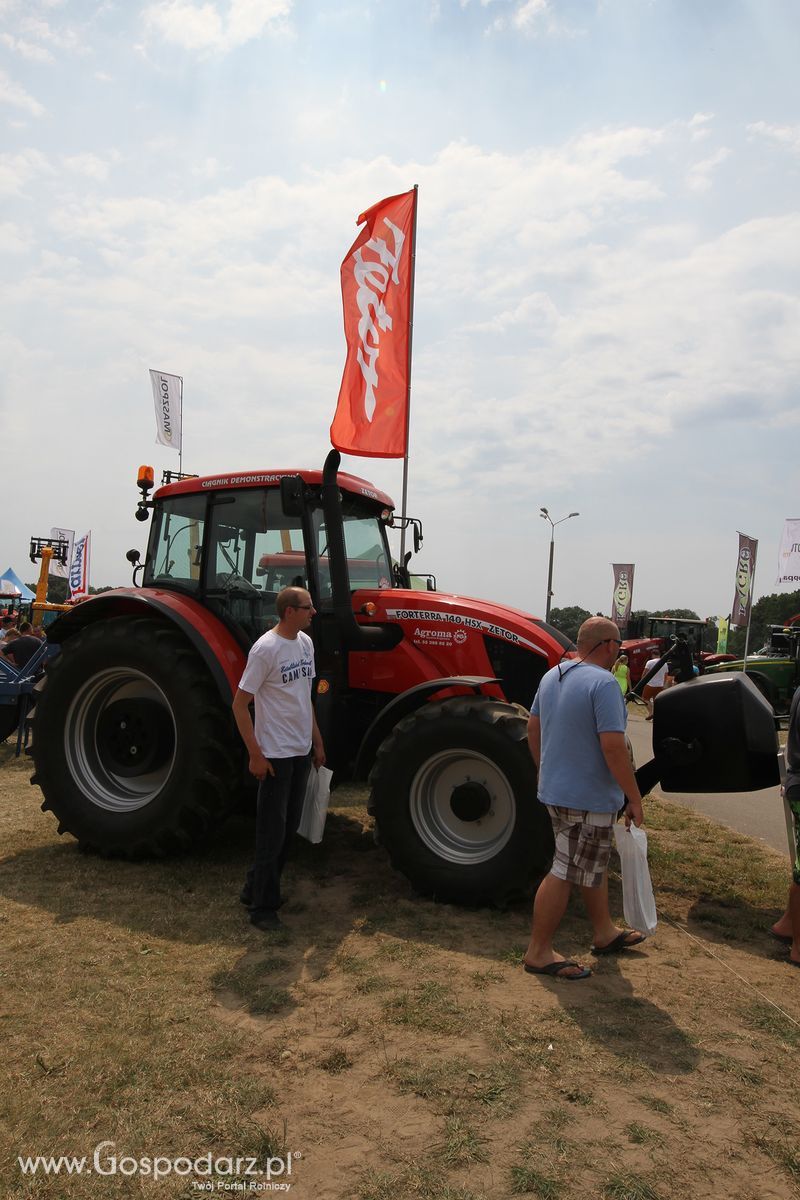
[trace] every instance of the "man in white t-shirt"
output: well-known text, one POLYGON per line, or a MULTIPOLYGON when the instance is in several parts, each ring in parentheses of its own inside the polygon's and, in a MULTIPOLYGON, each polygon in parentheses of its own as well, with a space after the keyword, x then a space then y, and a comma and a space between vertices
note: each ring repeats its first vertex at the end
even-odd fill
MULTIPOLYGON (((653 710, 654 698, 665 688, 668 669, 666 662, 659 669, 649 682, 645 685, 642 694, 648 708, 648 715, 645 719, 649 721, 653 719, 653 710)), ((642 674, 645 675, 657 665, 661 656, 655 649, 646 663, 642 674)))
POLYGON ((309 593, 301 587, 286 587, 276 598, 278 624, 253 644, 233 704, 233 715, 248 752, 250 772, 259 780, 254 865, 250 868, 240 899, 249 906, 251 924, 264 931, 279 929, 280 879, 288 847, 298 827, 311 761, 317 769, 326 759, 312 704, 312 685, 315 672, 313 642, 306 632, 315 611, 309 593), (250 715, 250 703, 254 703, 255 725, 250 715))

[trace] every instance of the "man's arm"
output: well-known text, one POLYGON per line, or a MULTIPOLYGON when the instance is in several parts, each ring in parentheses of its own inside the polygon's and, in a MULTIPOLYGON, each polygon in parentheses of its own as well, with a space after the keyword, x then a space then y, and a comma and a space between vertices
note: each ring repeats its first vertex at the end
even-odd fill
POLYGON ((541 752, 541 722, 538 716, 531 714, 529 720, 527 730, 527 734, 530 751, 538 771, 540 766, 541 752))
POLYGON ((642 825, 644 820, 642 798, 637 785, 624 733, 618 732, 605 732, 598 735, 602 752, 608 767, 615 780, 622 789, 628 802, 625 814, 625 825, 630 828, 631 820, 637 827, 642 825))
POLYGON ((321 766, 325 764, 326 759, 324 747, 314 711, 312 706, 312 742, 313 764, 317 769, 321 766))
POLYGON ((250 705, 253 701, 254 695, 238 688, 232 704, 233 715, 238 729, 249 755, 249 770, 257 779, 262 780, 268 775, 274 776, 274 770, 271 763, 264 755, 257 743, 252 719, 250 713, 250 705))

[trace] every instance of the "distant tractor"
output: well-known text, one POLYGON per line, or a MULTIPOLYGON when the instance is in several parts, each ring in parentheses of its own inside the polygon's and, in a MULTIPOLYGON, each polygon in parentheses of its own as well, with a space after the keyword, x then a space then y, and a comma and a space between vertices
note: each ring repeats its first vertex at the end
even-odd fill
MULTIPOLYGON (((795 691, 800 683, 800 613, 789 619, 785 625, 770 625, 768 640, 762 647, 747 657, 746 674, 772 706, 778 716, 787 715, 795 691)), ((716 673, 742 671, 745 665, 744 659, 734 659, 728 660, 709 669, 716 673)))
POLYGON ((393 566, 386 531, 395 524, 392 501, 370 483, 338 471, 339 454, 330 453, 323 471, 253 471, 171 481, 150 496, 152 472, 140 476, 139 518, 153 517, 146 559, 129 552, 143 586, 107 591, 60 618, 48 635, 62 647, 47 673, 36 707, 34 729, 35 778, 62 831, 105 854, 130 857, 177 852, 209 832, 240 800, 246 776, 246 761, 229 710, 251 644, 276 622, 275 598, 282 586, 299 583, 312 593, 318 678, 316 710, 335 782, 370 779, 370 806, 393 863, 423 892, 453 901, 498 901, 525 889, 552 856, 548 816, 536 799, 536 774, 526 741, 527 712, 543 673, 574 648, 570 641, 535 617, 499 604, 411 588, 406 564, 393 566))
POLYGON ((693 660, 702 672, 712 665, 733 657, 728 655, 719 655, 707 645, 709 630, 716 636, 716 630, 709 622, 697 619, 651 617, 653 618, 630 621, 628 628, 629 636, 621 643, 620 652, 627 654, 632 684, 638 684, 648 659, 662 656, 675 639, 679 639, 687 644, 693 660))

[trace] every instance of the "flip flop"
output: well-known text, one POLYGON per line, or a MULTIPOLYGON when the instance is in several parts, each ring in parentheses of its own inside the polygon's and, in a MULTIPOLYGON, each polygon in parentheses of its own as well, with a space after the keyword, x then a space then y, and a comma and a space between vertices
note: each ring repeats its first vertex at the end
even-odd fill
POLYGON ((791 945, 793 939, 791 935, 786 935, 778 933, 771 929, 768 931, 772 937, 779 942, 785 945, 791 945))
POLYGON ((589 969, 572 960, 561 960, 552 962, 540 968, 523 962, 525 972, 538 975, 543 975, 570 981, 574 981, 590 977, 592 973, 589 969), (580 967, 580 973, 563 975, 564 968, 580 967))
POLYGON ((609 943, 603 947, 591 946, 591 952, 598 956, 617 954, 625 950, 639 945, 646 940, 646 936, 636 931, 628 930, 623 931, 609 943))

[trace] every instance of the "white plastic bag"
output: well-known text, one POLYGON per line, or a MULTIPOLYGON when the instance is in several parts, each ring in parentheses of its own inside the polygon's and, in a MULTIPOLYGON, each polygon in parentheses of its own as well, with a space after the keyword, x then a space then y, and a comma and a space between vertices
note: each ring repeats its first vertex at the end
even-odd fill
POLYGON ((312 765, 308 779, 300 823, 297 832, 312 843, 316 844, 322 841, 330 795, 330 784, 333 772, 324 766, 316 770, 312 765))
POLYGON ((623 897, 623 910, 625 921, 631 928, 652 935, 657 929, 657 915, 647 856, 647 836, 645 831, 631 824, 630 828, 625 828, 624 821, 614 825, 615 840, 620 859, 623 897))

